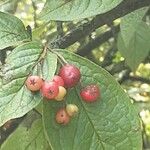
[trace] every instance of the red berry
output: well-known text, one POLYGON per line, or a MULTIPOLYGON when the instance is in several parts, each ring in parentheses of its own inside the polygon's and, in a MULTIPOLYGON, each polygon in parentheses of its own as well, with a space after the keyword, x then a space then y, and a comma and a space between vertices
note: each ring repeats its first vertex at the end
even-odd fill
POLYGON ((28 89, 32 91, 36 91, 40 90, 40 89, 42 86, 43 82, 42 78, 41 78, 38 76, 29 76, 26 81, 26 83, 25 83, 28 89))
POLYGON ((100 96, 100 90, 98 86, 96 85, 89 85, 87 86, 81 90, 80 94, 83 100, 87 102, 93 102, 97 100, 100 96))
POLYGON ((56 75, 53 77, 53 81, 57 83, 59 87, 60 86, 64 86, 64 82, 62 78, 60 76, 56 75))
POLYGON ((48 99, 53 99, 58 95, 59 91, 59 87, 57 83, 52 81, 53 82, 44 82, 42 88, 41 87, 41 92, 43 96, 44 97, 48 99))
POLYGON ((61 110, 60 108, 56 114, 56 118, 55 118, 57 123, 60 124, 61 124, 65 125, 69 123, 70 119, 70 118, 65 109, 63 108, 61 108, 61 110))
POLYGON ((76 66, 68 64, 67 64, 61 68, 59 72, 59 74, 62 78, 64 80, 65 86, 65 87, 69 88, 73 87, 79 82, 81 75, 80 71, 76 66))

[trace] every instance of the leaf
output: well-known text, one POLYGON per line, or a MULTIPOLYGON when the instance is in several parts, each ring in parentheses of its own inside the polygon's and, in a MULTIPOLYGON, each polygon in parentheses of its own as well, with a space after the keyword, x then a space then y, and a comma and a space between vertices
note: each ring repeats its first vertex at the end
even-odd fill
POLYGON ((56 55, 51 53, 52 52, 47 52, 47 55, 40 66, 37 63, 37 62, 43 51, 43 49, 41 45, 40 45, 36 42, 30 42, 28 43, 23 45, 13 50, 13 51, 8 57, 6 61, 6 64, 2 69, 3 74, 2 83, 0 83, 0 126, 4 124, 7 121, 13 118, 17 118, 22 116, 38 105, 43 98, 39 92, 35 93, 30 92, 26 87, 24 83, 27 77, 30 73, 32 73, 36 75, 41 75, 44 79, 48 79, 53 76, 56 70, 57 64, 57 59, 56 55), (43 72, 44 73, 40 72, 37 71, 42 70, 43 72), (45 74, 47 75, 49 76, 45 76, 45 74))
POLYGON ((54 101, 44 102, 43 107, 43 122, 48 141, 54 150, 103 150, 101 149, 110 150, 140 150, 142 147, 142 140, 140 126, 139 118, 137 113, 134 109, 133 104, 131 104, 130 99, 113 77, 107 72, 105 70, 84 58, 63 50, 63 51, 59 50, 58 52, 64 56, 64 57, 69 63, 74 64, 79 67, 82 75, 81 84, 84 86, 88 84, 94 83, 99 85, 101 90, 101 99, 94 103, 87 103, 81 100, 79 95, 80 89, 79 85, 75 88, 68 90, 67 95, 64 102, 56 102, 54 101), (72 118, 70 123, 66 126, 60 125, 55 122, 55 115, 57 111, 60 107, 64 107, 66 103, 71 103, 76 104, 79 108, 79 113, 76 117, 72 118))
POLYGON ((121 36, 118 36, 118 49, 126 60, 127 63, 132 70, 135 71, 140 63, 147 57, 150 51, 150 41, 149 43, 150 35, 150 26, 149 26, 143 22, 142 22, 136 31, 136 32, 130 41, 129 45, 127 46, 125 46, 125 44, 121 36))
POLYGON ((121 34, 124 42, 126 46, 128 46, 131 39, 134 38, 134 37, 136 34, 139 27, 143 21, 142 20, 144 16, 148 9, 148 7, 144 7, 144 8, 139 9, 123 17, 121 20, 120 29, 121 27, 121 34))
POLYGON ((7 47, 20 44, 21 42, 30 41, 30 35, 25 28, 22 22, 16 17, 12 15, 6 13, 0 12, 0 49, 3 49, 7 47))
POLYGON ((47 142, 45 138, 43 129, 42 125, 42 121, 41 119, 37 119, 32 123, 31 127, 26 127, 26 121, 28 121, 26 118, 19 126, 8 138, 4 143, 1 148, 1 150, 34 150, 51 150, 51 149, 47 142))
POLYGON ((46 22, 48 22, 51 20, 69 21, 73 20, 86 18, 94 16, 100 14, 104 13, 112 9, 122 2, 124 0, 47 0, 45 6, 40 15, 40 18, 46 22))
POLYGON ((7 57, 6 64, 2 69, 3 75, 4 75, 2 79, 2 86, 0 89, 0 126, 4 124, 7 120, 14 118, 23 116, 23 115, 29 111, 39 103, 41 98, 40 97, 38 93, 33 94, 29 91, 28 91, 24 85, 25 79, 26 81, 26 77, 31 71, 31 70, 40 56, 42 52, 42 48, 38 43, 34 42, 30 42, 28 43, 20 46, 13 50, 13 52, 7 57))
POLYGON ((1 0, 0 2, 0 6, 5 4, 9 2, 11 0, 1 0))
POLYGON ((40 40, 41 39, 41 35, 45 32, 46 32, 46 28, 47 24, 41 24, 43 25, 39 25, 41 26, 32 30, 32 39, 36 40, 40 40))
POLYGON ((57 56, 54 54, 50 52, 48 52, 43 62, 42 70, 42 74, 44 79, 48 80, 52 79, 52 78, 54 75, 57 68, 57 56))

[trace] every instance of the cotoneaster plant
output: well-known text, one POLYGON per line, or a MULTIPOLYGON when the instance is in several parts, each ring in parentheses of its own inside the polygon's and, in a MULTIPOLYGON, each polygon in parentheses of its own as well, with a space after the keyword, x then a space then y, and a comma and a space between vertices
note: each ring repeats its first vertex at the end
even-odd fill
MULTIPOLYGON (((65 64, 61 63, 62 67, 58 71, 58 75, 54 75, 52 79, 47 81, 47 80, 40 78, 42 77, 36 76, 29 76, 26 81, 26 85, 28 89, 32 91, 36 91, 40 90, 42 96, 48 100, 63 101, 63 107, 58 110, 56 114, 55 119, 58 124, 62 124, 65 125, 69 123, 71 117, 76 116, 77 112, 78 114, 79 108, 74 104, 67 104, 67 102, 65 102, 65 98, 68 89, 74 87, 80 82, 81 74, 79 68, 74 65, 65 62, 63 63, 65 64)), ((93 84, 91 84, 81 89, 80 94, 82 99, 87 102, 93 102, 97 100, 100 96, 100 90, 98 86, 93 84)), ((70 89, 69 92, 71 92, 70 89)))

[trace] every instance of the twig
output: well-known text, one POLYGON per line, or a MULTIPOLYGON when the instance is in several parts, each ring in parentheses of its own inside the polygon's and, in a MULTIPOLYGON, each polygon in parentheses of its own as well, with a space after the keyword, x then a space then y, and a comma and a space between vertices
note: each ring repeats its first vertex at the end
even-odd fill
POLYGON ((137 76, 129 76, 126 80, 139 81, 145 83, 150 84, 150 79, 137 76))
POLYGON ((1 127, 0 128, 0 145, 2 145, 2 144, 8 137, 18 126, 23 120, 24 119, 26 115, 22 117, 17 119, 9 120, 11 121, 6 122, 6 124, 5 124, 1 127))
MULTIPOLYGON (((96 38, 92 40, 82 48, 77 51, 77 55, 78 54, 82 56, 85 56, 89 54, 91 51, 99 46, 110 39, 113 35, 111 29, 110 31, 106 31, 106 32, 100 35, 96 38)), ((117 27, 113 27, 115 28, 115 32, 119 32, 119 26, 115 26, 117 27)))
POLYGON ((37 21, 37 16, 36 12, 37 8, 36 4, 34 0, 31 0, 33 9, 34 9, 33 16, 34 23, 34 27, 35 29, 38 25, 37 26, 37 22, 36 19, 37 21))
POLYGON ((143 7, 148 6, 150 5, 150 0, 124 0, 123 2, 113 9, 108 12, 107 12, 103 14, 99 15, 90 22, 84 24, 71 31, 71 32, 64 36, 58 39, 57 39, 50 44, 50 47, 54 47, 65 48, 71 45, 80 39, 90 34, 96 29, 108 23, 113 21, 114 20, 123 16, 135 10, 143 7))
POLYGON ((111 75, 113 75, 129 68, 125 65, 125 61, 122 61, 118 63, 113 65, 111 69, 109 70, 107 71, 109 71, 111 75))
POLYGON ((58 21, 56 22, 57 26, 58 38, 62 37, 64 34, 63 29, 63 25, 61 21, 58 21))

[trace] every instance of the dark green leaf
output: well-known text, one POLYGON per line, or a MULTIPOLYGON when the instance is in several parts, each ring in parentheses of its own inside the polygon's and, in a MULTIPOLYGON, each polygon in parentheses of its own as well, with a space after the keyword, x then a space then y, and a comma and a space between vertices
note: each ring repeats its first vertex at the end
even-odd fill
POLYGON ((87 18, 93 16, 104 13, 112 9, 124 0, 103 0, 105 1, 99 0, 47 0, 44 8, 40 15, 41 19, 47 22, 51 20, 69 21, 72 20, 87 18))
POLYGON ((134 35, 130 41, 129 45, 127 46, 125 46, 125 44, 121 36, 122 35, 119 35, 118 40, 118 48, 121 53, 126 60, 127 63, 132 70, 135 71, 140 63, 148 56, 150 49, 150 41, 149 43, 150 35, 150 26, 149 26, 143 22, 139 25, 139 26, 134 35))
MULTIPOLYGON (((28 121, 26 118, 20 125, 9 137, 4 143, 1 148, 1 150, 51 150, 50 146, 48 144, 46 139, 45 138, 42 123, 41 119, 37 119, 30 125, 32 126, 25 125, 29 122, 28 121)), ((32 119, 28 117, 33 117, 31 116, 27 117, 30 119, 32 119)))
POLYGON ((22 22, 16 17, 12 15, 6 13, 0 12, 0 49, 3 49, 10 46, 16 45, 22 42, 29 41, 30 41, 30 36, 28 32, 26 30, 22 22))
POLYGON ((121 25, 120 23, 121 30, 121 34, 124 42, 126 46, 129 46, 130 41, 133 37, 134 38, 135 35, 138 29, 142 22, 142 20, 144 16, 148 9, 149 8, 145 7, 140 9, 139 9, 127 15, 121 19, 121 25))
POLYGON ((75 88, 69 89, 64 103, 52 101, 48 102, 44 102, 43 107, 43 121, 45 129, 49 142, 54 150, 117 150, 140 150, 142 147, 142 140, 140 126, 139 118, 137 113, 134 109, 133 104, 131 104, 130 99, 120 86, 110 74, 100 67, 87 60, 69 52, 62 50, 57 51, 64 56, 64 57, 69 63, 77 65, 80 69, 82 74, 81 83, 83 86, 94 83, 99 85, 101 90, 101 99, 94 103, 87 103, 81 100, 79 95, 80 89, 79 85, 75 88), (72 103, 76 104, 79 108, 79 113, 76 117, 72 118, 70 123, 65 126, 57 124, 55 120, 55 115, 57 111, 60 107, 64 107, 65 103, 72 103))

